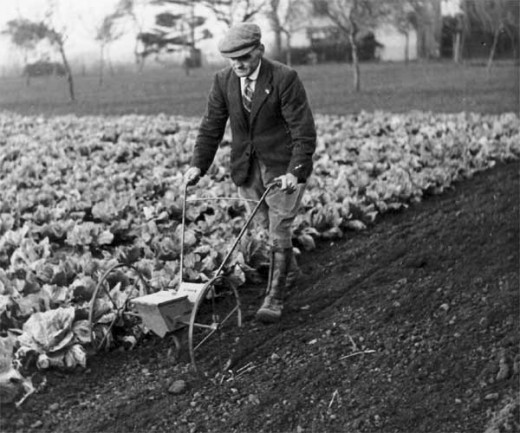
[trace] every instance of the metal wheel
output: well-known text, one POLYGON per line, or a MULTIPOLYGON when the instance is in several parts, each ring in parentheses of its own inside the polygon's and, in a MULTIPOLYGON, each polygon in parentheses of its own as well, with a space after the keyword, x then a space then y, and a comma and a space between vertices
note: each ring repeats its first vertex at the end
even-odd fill
MULTIPOLYGON (((114 341, 114 333, 119 328, 129 329, 138 325, 140 321, 139 316, 128 309, 129 300, 150 293, 150 286, 138 269, 130 265, 116 264, 108 269, 100 279, 92 296, 89 307, 89 319, 91 335, 91 346, 96 352, 102 349, 108 350, 114 341)), ((130 340, 127 344, 133 344, 130 340)))
POLYGON ((239 340, 239 329, 242 324, 242 315, 238 293, 234 285, 224 277, 215 277, 205 285, 194 305, 191 316, 189 330, 189 351, 192 365, 197 372, 208 377, 214 377, 216 373, 228 370, 232 363, 234 350, 239 340))

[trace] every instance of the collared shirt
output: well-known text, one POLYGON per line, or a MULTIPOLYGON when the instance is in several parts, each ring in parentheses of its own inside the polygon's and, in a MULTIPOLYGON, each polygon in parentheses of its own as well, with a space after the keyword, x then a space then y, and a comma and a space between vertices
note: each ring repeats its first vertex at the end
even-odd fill
POLYGON ((259 64, 255 70, 250 76, 246 77, 240 77, 241 91, 243 95, 244 91, 245 83, 246 78, 249 78, 251 81, 250 86, 254 94, 254 92, 256 87, 256 83, 260 70, 261 62, 260 60, 259 64))

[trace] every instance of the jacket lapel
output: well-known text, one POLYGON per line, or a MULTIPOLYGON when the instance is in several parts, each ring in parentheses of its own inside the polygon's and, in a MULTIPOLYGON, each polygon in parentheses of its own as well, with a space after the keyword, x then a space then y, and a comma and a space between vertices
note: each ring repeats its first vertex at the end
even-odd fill
POLYGON ((252 107, 250 115, 250 124, 254 124, 253 123, 260 109, 272 90, 272 73, 270 65, 267 60, 263 59, 262 62, 258 78, 256 85, 252 103, 252 107))

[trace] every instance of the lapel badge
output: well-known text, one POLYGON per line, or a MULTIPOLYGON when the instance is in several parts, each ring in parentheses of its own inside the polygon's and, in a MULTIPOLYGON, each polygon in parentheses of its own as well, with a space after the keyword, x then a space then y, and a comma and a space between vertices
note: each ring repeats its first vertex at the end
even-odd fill
POLYGON ((270 89, 268 88, 267 89, 266 87, 265 92, 268 96, 270 93, 270 89))

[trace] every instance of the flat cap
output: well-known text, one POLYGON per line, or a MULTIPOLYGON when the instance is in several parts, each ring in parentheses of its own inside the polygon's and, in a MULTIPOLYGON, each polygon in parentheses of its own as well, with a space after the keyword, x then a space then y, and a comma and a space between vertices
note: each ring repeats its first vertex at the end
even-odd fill
POLYGON ((230 28, 218 45, 218 48, 221 54, 225 57, 231 58, 243 56, 251 51, 260 44, 261 36, 261 31, 258 25, 251 23, 240 23, 230 28))

